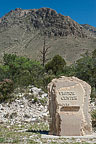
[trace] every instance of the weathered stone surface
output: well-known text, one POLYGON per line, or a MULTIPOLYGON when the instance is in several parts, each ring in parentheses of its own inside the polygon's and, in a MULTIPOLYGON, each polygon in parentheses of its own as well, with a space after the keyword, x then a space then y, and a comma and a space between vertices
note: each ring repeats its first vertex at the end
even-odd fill
POLYGON ((89 109, 90 103, 90 97, 91 89, 90 85, 83 81, 75 77, 63 77, 65 76, 61 77, 62 78, 52 80, 52 81, 48 86, 49 104, 49 111, 51 119, 50 120, 50 134, 58 135, 73 136, 81 136, 89 134, 91 134, 92 130, 90 113, 90 107, 89 109))

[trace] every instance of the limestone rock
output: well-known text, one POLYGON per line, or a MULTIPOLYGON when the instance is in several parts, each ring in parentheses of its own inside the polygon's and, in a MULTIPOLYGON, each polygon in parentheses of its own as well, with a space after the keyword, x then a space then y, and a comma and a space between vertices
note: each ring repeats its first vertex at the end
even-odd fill
MULTIPOLYGON (((48 112, 47 108, 46 104, 47 106, 47 93, 45 93, 40 89, 36 87, 32 86, 31 86, 29 87, 25 89, 24 89, 23 93, 17 90, 15 90, 16 94, 16 99, 10 103, 10 102, 5 103, 1 103, 0 106, 0 122, 3 123, 1 122, 8 123, 6 122, 11 123, 11 125, 17 124, 20 123, 32 123, 33 121, 37 121, 39 118, 39 121, 45 119, 45 114, 47 117, 48 112), (40 103, 40 100, 43 100, 42 95, 45 97, 46 96, 45 106, 40 103), (34 101, 33 95, 34 96, 36 95, 38 99, 38 104, 37 102, 35 103, 32 102, 32 98, 33 98, 34 101), (26 95, 26 91, 28 91, 27 94, 27 98, 26 95), (32 97, 30 97, 31 94, 32 96, 32 97), (28 98, 29 96, 30 98, 28 98)), ((15 94, 14 92, 13 94, 15 94)))
POLYGON ((92 130, 91 120, 90 113, 90 97, 91 89, 90 85, 83 81, 75 77, 63 77, 65 76, 61 77, 62 78, 52 80, 52 81, 48 86, 49 104, 50 122, 50 134, 58 135, 73 136, 86 135, 91 134, 92 130))

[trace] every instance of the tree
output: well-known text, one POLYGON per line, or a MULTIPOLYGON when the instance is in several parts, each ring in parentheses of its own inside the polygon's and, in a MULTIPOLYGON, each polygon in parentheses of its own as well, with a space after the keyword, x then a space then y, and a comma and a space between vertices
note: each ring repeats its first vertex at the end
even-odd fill
POLYGON ((45 66, 46 71, 49 72, 47 71, 52 70, 53 74, 57 75, 59 73, 63 72, 64 67, 66 64, 65 60, 61 57, 61 56, 58 55, 54 56, 52 60, 48 62, 45 66))
POLYGON ((46 46, 46 42, 45 37, 44 35, 44 39, 43 48, 41 52, 40 50, 41 56, 42 65, 45 66, 46 61, 48 61, 47 54, 48 56, 48 51, 50 47, 51 46, 47 47, 46 46))
POLYGON ((91 94, 91 98, 96 98, 96 58, 92 58, 92 57, 87 55, 83 55, 83 57, 76 61, 76 63, 74 65, 74 76, 75 76, 85 81, 91 85, 92 89, 91 94))
POLYGON ((18 56, 14 54, 5 54, 4 57, 4 63, 3 67, 1 64, 0 69, 0 80, 2 80, 6 78, 8 78, 12 80, 13 80, 13 81, 16 87, 18 85, 22 86, 32 84, 37 86, 37 85, 39 86, 41 81, 43 81, 42 79, 44 71, 44 67, 39 63, 41 62, 31 60, 31 59, 21 56, 18 56))

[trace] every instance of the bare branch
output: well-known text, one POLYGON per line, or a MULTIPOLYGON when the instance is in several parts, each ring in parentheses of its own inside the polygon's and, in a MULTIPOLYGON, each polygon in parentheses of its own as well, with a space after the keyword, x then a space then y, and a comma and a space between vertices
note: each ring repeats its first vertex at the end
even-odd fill
POLYGON ((44 37, 43 48, 41 52, 40 50, 41 56, 42 59, 41 59, 43 67, 45 64, 45 62, 49 60, 48 58, 47 60, 48 51, 50 47, 51 46, 46 47, 46 40, 44 35, 44 37))
POLYGON ((46 52, 49 50, 50 46, 46 48, 45 51, 46 52))
POLYGON ((44 54, 42 53, 44 52, 40 51, 41 54, 44 54))

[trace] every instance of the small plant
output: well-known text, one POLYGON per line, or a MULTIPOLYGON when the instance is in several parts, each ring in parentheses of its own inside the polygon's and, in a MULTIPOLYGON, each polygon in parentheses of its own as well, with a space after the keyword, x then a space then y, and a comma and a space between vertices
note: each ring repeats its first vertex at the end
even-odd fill
POLYGON ((96 120, 96 110, 93 110, 91 114, 92 118, 92 120, 96 120))
POLYGON ((33 103, 34 103, 38 102, 38 98, 36 97, 34 97, 34 99, 33 103))
POLYGON ((92 120, 92 124, 93 128, 96 127, 96 110, 93 110, 91 113, 92 120))
POLYGON ((34 99, 34 94, 28 95, 30 94, 26 93, 24 95, 27 99, 31 100, 34 99))
POLYGON ((4 143, 5 141, 5 139, 4 138, 0 138, 0 143, 4 143))
POLYGON ((47 99, 46 98, 42 98, 41 100, 40 98, 40 102, 44 107, 46 105, 47 101, 47 99))

